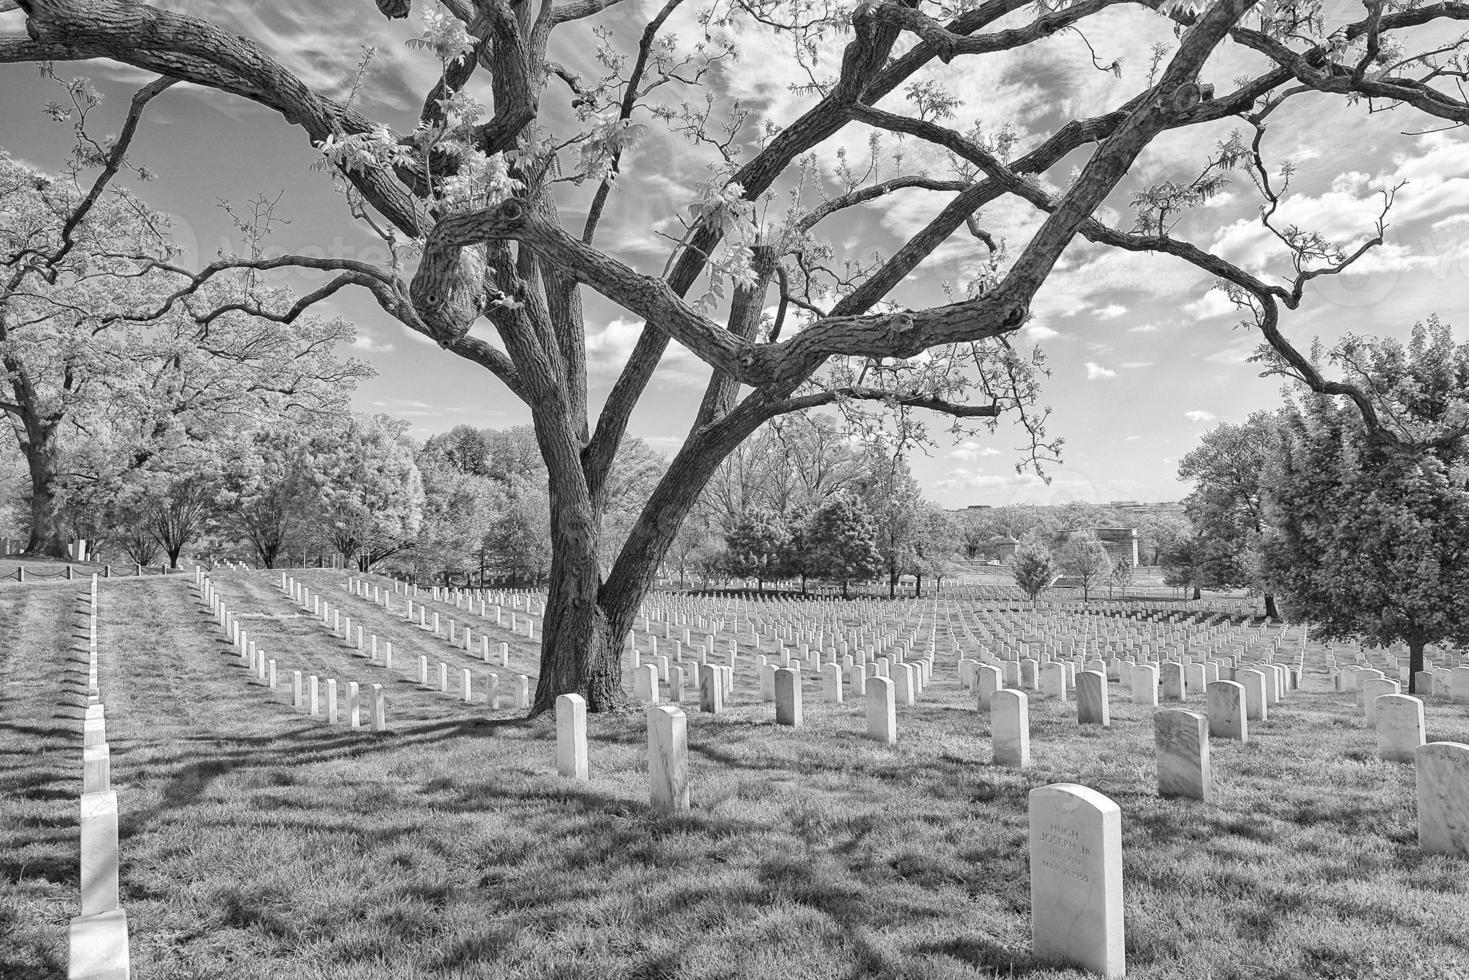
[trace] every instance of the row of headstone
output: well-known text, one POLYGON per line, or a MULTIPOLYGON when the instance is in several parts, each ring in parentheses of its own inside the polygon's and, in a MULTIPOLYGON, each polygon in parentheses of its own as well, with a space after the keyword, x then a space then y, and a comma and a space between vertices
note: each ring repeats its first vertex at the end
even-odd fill
MULTIPOLYGON (((210 576, 201 569, 196 569, 196 581, 201 597, 247 670, 247 680, 273 691, 278 689, 280 678, 277 660, 266 656, 227 607, 210 576)), ((291 670, 292 705, 295 710, 309 713, 312 718, 324 718, 331 725, 344 718, 348 727, 362 728, 363 699, 360 685, 355 680, 346 684, 345 712, 340 710, 338 683, 335 678, 327 678, 324 685, 326 701, 325 711, 322 706, 323 683, 318 675, 291 670)), ((366 707, 370 729, 375 732, 386 732, 386 698, 382 684, 368 684, 366 707)), ((288 594, 299 595, 302 608, 308 608, 304 587, 299 590, 283 574, 281 586, 288 594)), ((391 663, 391 644, 385 651, 391 663)), ((372 646, 376 651, 376 636, 372 646)))
MULTIPOLYGON (((416 585, 412 590, 388 591, 359 577, 350 577, 343 584, 349 593, 382 606, 389 613, 393 613, 392 596, 399 594, 406 596, 402 616, 406 620, 432 632, 434 636, 445 639, 450 645, 474 656, 477 638, 479 655, 485 664, 491 662, 491 638, 484 628, 477 635, 467 623, 462 626, 453 618, 447 619, 447 633, 442 626, 439 612, 431 610, 419 595, 416 585)), ((468 592, 456 592, 451 604, 448 592, 435 587, 427 591, 427 600, 454 605, 457 609, 476 615, 473 604, 479 603, 478 618, 488 621, 487 599, 477 599, 468 592)), ((518 622, 516 613, 511 611, 508 626, 512 634, 535 638, 535 625, 525 613, 518 622)), ((508 666, 508 643, 500 642, 497 647, 501 666, 508 666)), ((505 628, 501 606, 493 608, 495 626, 505 628)))
MULTIPOLYGON (((491 664, 493 655, 502 667, 509 667, 509 644, 502 641, 492 655, 491 640, 486 633, 475 634, 467 624, 461 630, 454 619, 449 619, 447 635, 443 632, 438 613, 434 613, 430 625, 427 610, 422 604, 415 607, 412 599, 408 599, 405 615, 412 623, 412 615, 416 608, 421 620, 420 627, 430 630, 436 637, 447 640, 450 646, 468 656, 474 656, 476 645, 481 662, 491 664)), ((367 583, 360 578, 350 578, 343 584, 349 593, 392 611, 387 599, 394 593, 386 593, 378 586, 369 594, 367 583)), ((529 677, 523 674, 513 676, 510 684, 513 708, 524 709, 530 706, 529 677)), ((460 700, 470 704, 475 701, 473 674, 469 668, 460 668, 460 700)), ((498 707, 496 696, 501 678, 494 672, 486 674, 486 703, 492 709, 498 707)), ((429 657, 421 654, 418 665, 418 686, 428 689, 436 687, 429 677, 429 657)), ((448 677, 451 667, 445 662, 437 662, 437 689, 442 693, 449 693, 448 677)), ((368 654, 373 663, 378 663, 378 637, 374 634, 369 637, 368 654)), ((383 666, 389 669, 393 667, 391 642, 385 644, 383 666)), ((292 580, 282 575, 282 587, 289 595, 296 587, 292 580)))
POLYGON ((74 980, 127 977, 130 971, 127 916, 120 904, 118 810, 117 797, 110 784, 110 748, 106 736, 105 707, 102 700, 98 674, 97 577, 92 577, 90 593, 84 596, 88 621, 87 698, 83 727, 83 780, 79 819, 80 843, 80 914, 70 920, 68 931, 68 977, 74 980))

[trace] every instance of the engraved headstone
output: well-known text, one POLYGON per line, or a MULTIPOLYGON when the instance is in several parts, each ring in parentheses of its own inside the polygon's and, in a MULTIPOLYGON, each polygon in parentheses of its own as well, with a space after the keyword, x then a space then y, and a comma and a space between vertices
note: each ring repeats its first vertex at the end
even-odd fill
POLYGON ((1125 975, 1121 831, 1121 812, 1116 803, 1094 790, 1075 784, 1056 784, 1033 789, 1029 796, 1029 839, 1031 894, 1031 926, 1033 950, 1037 960, 1079 967, 1111 980, 1125 975))
POLYGON ((1424 852, 1469 856, 1469 745, 1451 742, 1435 742, 1422 745, 1415 754, 1419 845, 1424 852))

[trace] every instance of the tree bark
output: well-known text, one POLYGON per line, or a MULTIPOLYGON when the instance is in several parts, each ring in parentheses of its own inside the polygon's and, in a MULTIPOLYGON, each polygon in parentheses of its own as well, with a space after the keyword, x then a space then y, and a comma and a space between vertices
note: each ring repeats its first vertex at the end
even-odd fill
POLYGON ((1268 620, 1277 620, 1280 618, 1277 607, 1275 594, 1266 592, 1264 596, 1265 615, 1268 620))
POLYGON ((1409 675, 1408 680, 1407 693, 1416 694, 1416 675, 1424 669, 1424 663, 1426 643, 1409 641, 1410 652, 1409 675))
POLYGON ((56 511, 56 489, 59 449, 53 428, 27 415, 24 422, 26 437, 20 446, 27 462, 31 483, 30 508, 30 534, 25 554, 38 557, 67 558, 67 537, 56 511))

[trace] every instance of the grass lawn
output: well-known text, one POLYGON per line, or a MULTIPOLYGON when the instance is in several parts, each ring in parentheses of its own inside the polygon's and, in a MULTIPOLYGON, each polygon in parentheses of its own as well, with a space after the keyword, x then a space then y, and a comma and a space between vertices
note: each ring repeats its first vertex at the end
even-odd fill
MULTIPOLYGON (((900 708, 896 749, 865 741, 862 704, 828 705, 807 673, 803 730, 777 729, 748 668, 739 674, 733 707, 712 718, 687 703, 693 814, 663 818, 648 810, 643 715, 589 718, 591 783, 573 786, 556 777, 553 719, 524 720, 456 700, 459 666, 473 667, 477 685, 491 668, 343 590, 343 573, 310 570, 297 576, 395 647, 394 673, 359 658, 280 593, 273 573, 215 572, 214 581, 264 651, 280 659, 281 691, 252 685, 185 577, 102 583, 100 676, 121 818, 122 889, 137 980, 173 978, 844 978, 1075 977, 1034 963, 1030 951, 1026 793, 1048 782, 1082 782, 1122 806, 1129 978, 1469 977, 1469 862, 1417 852, 1413 767, 1376 761, 1374 736, 1348 696, 1328 691, 1322 656, 1307 654, 1306 688, 1280 704, 1247 744, 1212 743, 1216 804, 1159 800, 1150 716, 1112 684, 1112 728, 1078 730, 1073 706, 1031 696, 1032 768, 1021 772, 991 766, 987 721, 961 692, 942 628, 934 682, 916 708, 900 708), (290 669, 386 686, 390 734, 376 735, 307 718, 290 708, 290 669), (419 690, 409 679, 420 652, 451 663, 452 694, 419 690)), ((78 910, 77 828, 82 706, 63 679, 74 648, 76 588, 0 587, 0 976, 40 980, 65 976, 65 924, 78 910)), ((1427 707, 1429 739, 1469 742, 1465 708, 1433 700, 1427 707)), ((491 629, 492 642, 511 642, 511 670, 534 676, 535 643, 491 629)))

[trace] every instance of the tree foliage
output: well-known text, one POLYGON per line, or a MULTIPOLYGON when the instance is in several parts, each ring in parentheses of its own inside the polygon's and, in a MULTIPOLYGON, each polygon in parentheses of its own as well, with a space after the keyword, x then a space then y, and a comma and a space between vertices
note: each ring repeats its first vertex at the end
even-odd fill
POLYGON ((845 493, 838 493, 829 498, 813 511, 806 525, 804 537, 808 555, 807 571, 814 576, 842 583, 844 597, 852 581, 867 581, 877 576, 883 567, 883 556, 877 545, 877 533, 872 516, 858 499, 845 493))
POLYGON ((1264 547, 1265 574, 1282 593, 1287 614, 1310 621, 1314 634, 1329 639, 1357 638, 1372 644, 1406 643, 1410 649, 1410 671, 1421 671, 1425 644, 1469 641, 1469 447, 1462 436, 1445 439, 1469 419, 1469 345, 1454 345, 1450 329, 1436 320, 1415 326, 1410 342, 1348 340, 1343 347, 1364 377, 1371 377, 1380 409, 1417 438, 1415 448, 1380 438, 1364 425, 1357 407, 1329 397, 1304 395, 1284 410, 1285 436, 1265 475, 1270 530, 1264 547))
POLYGON ((1091 590, 1108 579, 1113 569, 1113 564, 1102 543, 1088 530, 1072 532, 1062 546, 1056 562, 1064 574, 1078 580, 1083 590, 1083 599, 1087 602, 1091 590))
POLYGON ((1243 424, 1221 424, 1205 434, 1200 445, 1181 458, 1178 471, 1180 480, 1194 481, 1195 486, 1183 502, 1198 539, 1199 557, 1198 575, 1203 585, 1212 588, 1246 588, 1265 595, 1267 616, 1276 616, 1274 598, 1262 578, 1260 550, 1266 529, 1261 479, 1278 439, 1279 420, 1275 413, 1255 412, 1243 424))
POLYGON ((1057 567, 1050 550, 1036 539, 1021 544, 1016 551, 1010 567, 1017 586, 1033 603, 1045 591, 1050 588, 1057 576, 1057 567))

